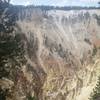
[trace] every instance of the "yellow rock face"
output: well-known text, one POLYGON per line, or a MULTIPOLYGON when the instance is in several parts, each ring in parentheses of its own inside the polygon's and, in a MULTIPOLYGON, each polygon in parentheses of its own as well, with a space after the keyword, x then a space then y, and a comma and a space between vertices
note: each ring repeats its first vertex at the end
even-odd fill
POLYGON ((19 19, 17 23, 21 30, 25 35, 26 39, 25 41, 26 51, 26 56, 28 63, 32 67, 28 66, 25 67, 31 69, 28 71, 24 69, 24 72, 28 80, 34 80, 34 86, 35 88, 33 90, 40 100, 88 100, 90 94, 96 83, 100 68, 100 26, 98 23, 98 21, 95 16, 100 16, 100 11, 98 10, 89 10, 63 11, 57 10, 43 11, 40 9, 30 9, 30 11, 29 12, 27 7, 27 10, 23 10, 23 13, 19 12, 19 19), (22 21, 20 17, 24 17, 22 21), (29 15, 32 17, 27 17, 29 15))

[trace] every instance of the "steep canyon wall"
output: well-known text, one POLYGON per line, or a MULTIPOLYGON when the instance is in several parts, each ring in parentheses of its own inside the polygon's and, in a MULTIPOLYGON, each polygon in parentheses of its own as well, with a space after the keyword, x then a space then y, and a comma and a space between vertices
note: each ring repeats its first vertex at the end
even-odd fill
POLYGON ((68 11, 58 10, 42 10, 38 8, 33 9, 29 8, 21 10, 20 11, 18 15, 18 19, 17 24, 19 28, 17 31, 23 33, 25 36, 24 41, 25 39, 25 49, 26 53, 27 65, 23 67, 22 71, 24 72, 24 75, 31 84, 33 84, 33 89, 32 93, 37 96, 39 100, 88 100, 90 94, 96 83, 98 75, 99 75, 100 67, 100 10, 72 10, 68 11))

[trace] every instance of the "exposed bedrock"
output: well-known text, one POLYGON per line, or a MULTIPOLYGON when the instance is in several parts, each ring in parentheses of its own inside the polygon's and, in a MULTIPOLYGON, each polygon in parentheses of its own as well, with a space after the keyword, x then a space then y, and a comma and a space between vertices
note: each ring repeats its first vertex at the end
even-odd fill
POLYGON ((26 51, 27 65, 23 67, 22 71, 23 71, 24 75, 32 86, 33 86, 33 95, 36 95, 38 98, 38 100, 88 100, 90 94, 95 85, 97 80, 97 76, 99 75, 100 67, 100 14, 100 10, 70 10, 72 11, 54 10, 46 11, 39 9, 31 9, 27 8, 19 12, 19 15, 17 23, 20 29, 21 30, 17 30, 25 35, 25 45, 26 51))

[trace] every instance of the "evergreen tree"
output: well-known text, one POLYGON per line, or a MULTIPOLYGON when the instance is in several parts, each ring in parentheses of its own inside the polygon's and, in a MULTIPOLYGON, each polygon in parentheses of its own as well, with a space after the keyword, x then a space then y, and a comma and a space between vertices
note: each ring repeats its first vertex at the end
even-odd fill
POLYGON ((16 24, 16 15, 14 11, 13 12, 14 7, 9 4, 9 0, 8 1, 4 0, 0 0, 0 80, 3 77, 12 77, 14 80, 14 76, 18 70, 23 65, 25 61, 24 52, 24 48, 23 48, 24 46, 22 41, 21 40, 21 36, 20 36, 21 34, 16 33, 16 30, 15 32, 14 28, 16 24))
MULTIPOLYGON (((25 64, 24 49, 24 45, 21 39, 21 34, 16 32, 15 30, 16 22, 16 11, 15 13, 14 8, 13 6, 9 4, 9 0, 0 0, 0 79, 5 78, 11 79, 11 80, 15 82, 16 79, 15 78, 22 65, 25 64)), ((6 97, 8 90, 3 90, 0 85, 0 100, 6 100, 6 97)))
POLYGON ((92 92, 90 100, 100 100, 100 78, 99 76, 97 84, 94 90, 93 89, 93 94, 92 92))

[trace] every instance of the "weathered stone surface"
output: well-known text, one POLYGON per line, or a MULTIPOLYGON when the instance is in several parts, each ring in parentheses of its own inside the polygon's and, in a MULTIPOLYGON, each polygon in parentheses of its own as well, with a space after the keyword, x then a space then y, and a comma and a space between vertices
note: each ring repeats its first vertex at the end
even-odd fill
MULTIPOLYGON (((96 16, 100 16, 100 11, 98 10, 73 10, 69 11, 57 10, 43 11, 40 9, 28 9, 28 8, 19 12, 19 15, 17 23, 20 29, 21 30, 17 30, 25 35, 24 42, 25 40, 26 57, 27 61, 27 65, 22 67, 22 71, 19 75, 18 80, 16 83, 16 89, 18 97, 22 98, 24 98, 20 100, 26 100, 26 95, 29 91, 33 96, 39 97, 36 99, 41 100, 88 100, 90 94, 96 83, 97 77, 99 75, 100 71, 100 26, 96 16), (26 88, 25 90, 25 86, 27 86, 26 88)), ((20 99, 15 99, 18 100, 20 99)))
MULTIPOLYGON (((17 22, 22 31, 25 35, 27 38, 27 42, 26 49, 27 53, 27 58, 29 61, 29 63, 34 71, 30 70, 33 75, 33 76, 37 81, 37 86, 41 87, 41 91, 37 90, 39 94, 40 91, 39 100, 88 100, 90 94, 92 90, 95 85, 100 68, 100 48, 99 50, 100 44, 100 27, 97 21, 96 17, 94 17, 94 15, 98 16, 100 15, 100 11, 98 10, 85 10, 77 11, 71 10, 73 11, 68 11, 52 10, 44 12, 43 11, 39 9, 35 9, 29 12, 28 13, 28 9, 23 11, 23 12, 25 16, 24 17, 22 13, 19 13, 19 18, 18 22, 17 22), (23 17, 23 21, 21 18, 20 20, 20 16, 23 17), (95 52, 94 47, 98 50, 95 52), (48 17, 44 17, 45 14, 48 17), (29 15, 32 17, 27 17, 29 15), (93 55, 94 52, 95 54, 93 55)), ((27 75, 25 76, 31 78, 31 75, 30 77, 26 71, 27 75)))

